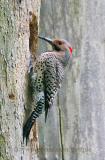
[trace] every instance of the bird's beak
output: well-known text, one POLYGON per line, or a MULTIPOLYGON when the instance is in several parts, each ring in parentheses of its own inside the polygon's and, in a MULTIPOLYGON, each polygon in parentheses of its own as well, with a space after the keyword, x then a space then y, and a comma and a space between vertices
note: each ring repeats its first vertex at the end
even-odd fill
POLYGON ((53 45, 53 41, 49 38, 40 36, 37 37, 48 42, 49 44, 53 45))
POLYGON ((46 41, 52 46, 54 50, 58 51, 62 50, 55 44, 54 44, 52 39, 46 37, 38 36, 38 38, 39 38, 46 41))

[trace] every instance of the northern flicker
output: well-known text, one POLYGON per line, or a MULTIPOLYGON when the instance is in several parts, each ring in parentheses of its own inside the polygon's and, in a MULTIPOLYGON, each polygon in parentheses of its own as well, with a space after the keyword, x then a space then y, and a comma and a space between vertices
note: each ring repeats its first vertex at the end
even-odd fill
POLYGON ((72 48, 71 46, 66 40, 62 39, 56 39, 52 40, 48 38, 44 37, 38 37, 46 41, 52 45, 53 51, 51 52, 47 52, 43 53, 36 59, 36 63, 31 74, 31 83, 33 90, 33 101, 35 101, 34 108, 34 109, 30 116, 26 122, 23 128, 23 138, 27 137, 26 138, 26 140, 28 139, 30 131, 37 117, 41 114, 44 109, 45 111, 45 122, 47 117, 48 111, 53 104, 54 98, 57 92, 61 85, 64 75, 64 70, 70 60, 72 60, 72 48))

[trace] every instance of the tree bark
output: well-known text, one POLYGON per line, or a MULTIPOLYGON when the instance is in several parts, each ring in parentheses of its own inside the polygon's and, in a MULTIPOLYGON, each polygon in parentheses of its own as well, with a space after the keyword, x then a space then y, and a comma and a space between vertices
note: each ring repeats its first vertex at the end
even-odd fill
MULTIPOLYGON (((41 5, 40 22, 40 34, 45 36, 57 38, 57 37, 66 39, 71 43, 74 49, 74 53, 81 56, 79 58, 75 59, 75 63, 73 63, 72 70, 68 67, 63 84, 62 88, 59 93, 58 100, 57 104, 54 105, 49 114, 47 124, 45 125, 45 129, 41 128, 41 133, 44 140, 39 143, 44 146, 45 150, 44 154, 47 158, 51 160, 55 159, 70 160, 103 160, 105 157, 105 137, 104 139, 105 131, 105 70, 104 68, 105 64, 105 25, 104 21, 105 17, 105 1, 92 0, 94 1, 89 0, 83 1, 85 0, 53 0, 49 1, 43 0, 41 5)), ((47 50, 50 47, 45 45, 43 48, 40 47, 40 52, 47 50)), ((39 46, 42 46, 44 42, 41 41, 39 46)), ((43 117, 40 123, 43 124, 43 117)))
POLYGON ((23 160, 21 159, 28 160, 34 158, 38 159, 35 150, 33 152, 32 145, 32 141, 26 146, 23 142, 22 132, 23 128, 23 123, 27 117, 24 111, 30 110, 29 105, 28 107, 29 102, 28 79, 28 71, 30 59, 30 55, 36 52, 38 32, 39 19, 40 7, 40 0, 33 1, 23 0, 0 0, 0 160, 23 160), (33 30, 33 35, 32 33, 33 30))

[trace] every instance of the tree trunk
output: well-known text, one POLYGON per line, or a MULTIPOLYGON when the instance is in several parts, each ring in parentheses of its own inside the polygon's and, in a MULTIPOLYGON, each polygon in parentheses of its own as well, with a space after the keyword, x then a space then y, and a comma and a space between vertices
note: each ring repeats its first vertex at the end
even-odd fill
MULTIPOLYGON (((74 49, 74 53, 81 56, 77 58, 73 64, 72 70, 68 67, 63 84, 62 88, 59 93, 57 105, 54 105, 48 116, 48 120, 46 125, 42 124, 46 128, 41 127, 40 135, 44 137, 42 142, 42 138, 40 144, 44 146, 45 150, 45 155, 48 159, 52 160, 56 159, 69 160, 101 160, 105 159, 105 115, 105 68, 104 70, 105 62, 105 25, 104 21, 105 17, 105 1, 92 0, 55 0, 43 0, 41 5, 40 22, 40 34, 45 36, 57 38, 57 37, 66 39, 70 41, 74 49)), ((42 48, 40 47, 40 52, 47 49, 47 45, 42 48)), ((44 42, 40 41, 40 46, 42 46, 44 42)), ((42 119, 41 124, 43 123, 43 117, 42 119)))
POLYGON ((39 18, 40 4, 40 0, 33 1, 23 0, 0 0, 0 112, 1 110, 0 119, 1 124, 0 127, 0 160, 19 160, 21 159, 28 160, 36 157, 37 160, 36 151, 32 149, 32 141, 26 147, 23 143, 22 130, 24 121, 27 117, 25 111, 31 110, 28 105, 29 103, 28 82, 28 68, 30 60, 30 53, 35 53, 37 45, 38 30, 39 18))

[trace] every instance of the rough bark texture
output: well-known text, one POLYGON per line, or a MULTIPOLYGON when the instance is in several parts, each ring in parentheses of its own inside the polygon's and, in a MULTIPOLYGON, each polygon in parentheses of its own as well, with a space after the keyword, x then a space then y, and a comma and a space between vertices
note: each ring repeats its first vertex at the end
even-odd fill
MULTIPOLYGON (((40 132, 41 136, 40 144, 46 151, 42 153, 49 159, 52 160, 56 159, 69 160, 104 160, 105 158, 105 106, 105 68, 104 70, 105 62, 105 3, 104 1, 94 0, 55 0, 43 0, 41 5, 40 26, 40 34, 50 37, 61 37, 66 39, 70 41, 72 45, 75 50, 75 54, 82 55, 75 62, 73 66, 71 72, 68 67, 62 89, 59 94, 58 99, 57 105, 55 104, 49 114, 47 124, 45 125, 43 123, 43 117, 41 122, 42 126, 45 126, 45 129, 41 128, 40 132)), ((46 45, 44 48, 40 48, 41 52, 48 47, 46 45)), ((41 47, 44 42, 40 41, 41 47)))
MULTIPOLYGON (((71 70, 69 64, 62 87, 56 100, 54 105, 49 112, 47 123, 44 122, 44 114, 38 119, 39 141, 40 148, 38 153, 36 153, 33 133, 31 136, 31 140, 26 147, 22 140, 22 129, 24 121, 28 117, 31 105, 30 96, 28 85, 28 69, 31 53, 35 58, 35 53, 37 46, 37 40, 40 4, 40 0, 0 0, 0 112, 0 160, 38 160, 36 159, 42 160, 46 159, 51 160, 105 160, 105 68, 104 70, 105 62, 105 1, 103 0, 42 0, 40 16, 40 34, 50 37, 61 37, 66 39, 71 42, 76 54, 81 56, 75 60, 75 62, 71 70)), ((39 51, 41 52, 50 48, 44 42, 40 41, 39 44, 39 51)))
POLYGON ((35 53, 36 49, 38 29, 40 2, 40 0, 32 1, 34 0, 0 0, 0 113, 1 111, 0 118, 0 160, 19 160, 21 159, 28 160, 36 157, 35 150, 33 155, 32 146, 31 142, 27 147, 23 143, 22 132, 23 124, 26 118, 25 111, 27 108, 29 103, 28 90, 28 69, 30 58, 31 53, 35 53), (30 52, 29 50, 30 47, 30 52))

